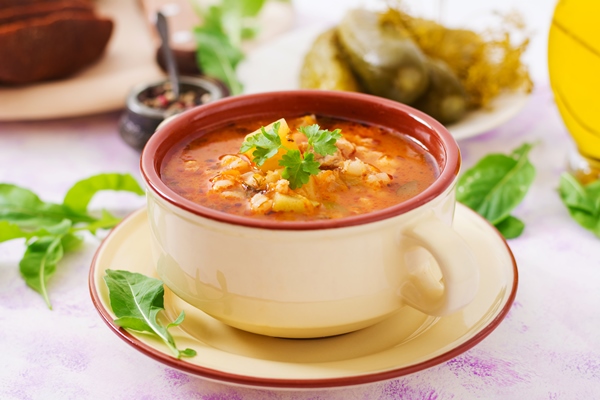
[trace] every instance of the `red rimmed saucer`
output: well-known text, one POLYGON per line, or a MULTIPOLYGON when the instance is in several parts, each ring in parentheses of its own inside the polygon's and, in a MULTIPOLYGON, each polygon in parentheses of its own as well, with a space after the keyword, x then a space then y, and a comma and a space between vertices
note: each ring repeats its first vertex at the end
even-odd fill
POLYGON ((187 373, 228 384, 267 388, 329 388, 351 386, 392 379, 426 369, 455 357, 474 346, 491 333, 504 319, 516 295, 518 276, 516 263, 508 245, 495 229, 470 209, 458 204, 454 221, 454 227, 472 248, 479 262, 481 279, 479 291, 474 301, 464 309, 447 317, 433 318, 407 307, 386 320, 366 329, 340 336, 319 339, 301 340, 274 338, 253 334, 229 327, 187 304, 166 290, 165 299, 166 311, 172 319, 183 309, 187 313, 183 325, 170 329, 179 348, 192 348, 197 351, 196 357, 176 359, 162 343, 147 335, 123 330, 114 324, 107 291, 103 278, 106 269, 122 269, 151 276, 155 276, 154 267, 150 259, 150 233, 145 208, 133 213, 111 232, 98 249, 91 266, 89 281, 90 291, 94 305, 111 330, 137 350, 160 362, 187 373))

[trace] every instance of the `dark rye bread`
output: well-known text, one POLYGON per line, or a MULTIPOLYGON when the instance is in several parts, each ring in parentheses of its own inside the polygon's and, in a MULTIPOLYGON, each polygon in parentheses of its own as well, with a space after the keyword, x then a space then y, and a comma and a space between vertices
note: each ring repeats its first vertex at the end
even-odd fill
MULTIPOLYGON (((63 1, 61 0, 0 0, 0 9, 2 9, 15 6, 34 5, 50 3, 55 3, 63 1)), ((92 0, 81 0, 87 3, 92 4, 92 0)))
POLYGON ((113 28, 113 23, 110 19, 100 18, 91 13, 84 11, 57 11, 42 17, 27 18, 0 26, 0 82, 11 84, 22 84, 52 79, 63 78, 76 72, 100 58, 110 38, 113 28))
POLYGON ((47 1, 35 4, 20 4, 16 6, 6 7, 4 8, 0 7, 0 26, 6 24, 29 18, 42 17, 58 11, 86 11, 93 14, 94 10, 93 5, 87 0, 62 0, 58 1, 47 1))

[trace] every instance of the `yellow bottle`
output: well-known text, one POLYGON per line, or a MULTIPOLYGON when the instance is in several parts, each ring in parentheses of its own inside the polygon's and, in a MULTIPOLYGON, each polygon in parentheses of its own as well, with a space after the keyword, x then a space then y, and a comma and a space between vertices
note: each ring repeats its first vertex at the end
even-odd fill
POLYGON ((584 182, 600 179, 600 18, 600 0, 560 0, 556 6, 549 34, 548 51, 548 59, 550 82, 561 116, 576 144, 580 155, 584 157, 585 166, 575 173, 584 182))

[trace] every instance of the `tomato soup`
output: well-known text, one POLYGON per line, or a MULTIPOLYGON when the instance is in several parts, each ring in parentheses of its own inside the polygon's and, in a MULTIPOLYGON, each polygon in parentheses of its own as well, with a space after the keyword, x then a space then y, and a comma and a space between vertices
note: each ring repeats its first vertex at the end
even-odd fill
POLYGON ((432 184, 439 174, 438 166, 432 156, 421 145, 405 134, 380 127, 352 121, 310 115, 301 117, 280 119, 275 126, 273 120, 247 120, 235 122, 216 130, 202 134, 174 148, 165 158, 161 167, 161 178, 165 184, 178 194, 200 205, 227 213, 253 218, 292 221, 309 221, 348 217, 390 207, 415 196, 432 184), (242 144, 267 132, 262 139, 282 144, 271 152, 271 156, 259 162, 257 146, 243 152, 242 144), (318 131, 311 139, 300 131, 310 126, 313 133, 318 131), (332 146, 326 155, 321 149, 327 145, 332 146))

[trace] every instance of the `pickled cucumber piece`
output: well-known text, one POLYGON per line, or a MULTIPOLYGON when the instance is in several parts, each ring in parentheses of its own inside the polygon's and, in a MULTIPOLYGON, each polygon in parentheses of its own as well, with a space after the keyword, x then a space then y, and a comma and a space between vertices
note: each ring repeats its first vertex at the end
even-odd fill
POLYGON ((455 122, 462 118, 466 112, 468 107, 468 101, 466 92, 458 79, 451 69, 442 60, 429 59, 426 64, 429 76, 429 86, 427 90, 412 106, 428 114, 443 124, 447 124, 455 122))
POLYGON ((404 35, 396 27, 381 23, 379 14, 363 9, 357 9, 348 11, 338 27, 338 33, 340 44, 352 68, 362 84, 369 93, 409 104, 416 100, 426 90, 428 83, 428 74, 425 65, 425 57, 415 43, 409 38, 408 33, 404 35))
POLYGON ((319 35, 306 55, 300 73, 300 87, 307 89, 339 90, 344 91, 362 91, 351 69, 340 50, 336 29, 334 28, 319 35))
POLYGON ((504 89, 532 91, 533 85, 526 66, 519 60, 529 43, 523 22, 518 14, 510 13, 504 16, 500 15, 501 21, 498 27, 491 27, 484 32, 480 33, 465 29, 455 29, 446 27, 434 21, 413 17, 397 9, 390 8, 380 16, 386 25, 395 26, 403 35, 407 32, 425 55, 444 61, 457 76, 467 93, 470 109, 488 106, 491 100, 504 89), (514 41, 514 35, 525 34, 525 39, 514 41))

